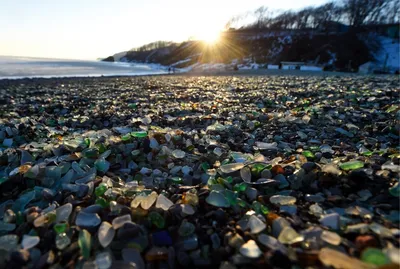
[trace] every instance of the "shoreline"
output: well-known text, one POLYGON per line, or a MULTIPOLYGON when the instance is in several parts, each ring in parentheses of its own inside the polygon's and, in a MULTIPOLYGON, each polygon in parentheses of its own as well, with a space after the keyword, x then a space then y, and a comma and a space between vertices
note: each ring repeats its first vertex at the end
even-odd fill
POLYGON ((329 77, 344 76, 352 77, 356 76, 360 77, 383 76, 394 76, 396 75, 380 74, 365 74, 355 73, 337 72, 325 71, 321 72, 313 71, 289 70, 279 70, 257 69, 245 69, 241 70, 235 71, 230 70, 214 71, 196 71, 169 73, 165 72, 142 74, 118 74, 104 75, 100 74, 88 75, 68 75, 54 76, 50 75, 36 76, 16 76, 0 77, 0 81, 17 80, 47 79, 72 79, 95 78, 114 78, 137 77, 169 76, 183 76, 187 77, 198 76, 238 76, 286 76, 313 77, 329 77))

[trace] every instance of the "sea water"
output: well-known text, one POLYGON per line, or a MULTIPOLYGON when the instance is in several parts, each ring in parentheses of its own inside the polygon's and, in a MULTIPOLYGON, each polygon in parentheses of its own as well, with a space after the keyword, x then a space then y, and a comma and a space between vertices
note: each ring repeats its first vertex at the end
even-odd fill
POLYGON ((13 78, 54 77, 66 77, 101 76, 114 76, 146 75, 161 74, 166 73, 165 69, 161 66, 149 64, 114 62, 107 62, 88 60, 51 59, 47 58, 15 57, 17 56, 0 56, 0 79, 13 78))

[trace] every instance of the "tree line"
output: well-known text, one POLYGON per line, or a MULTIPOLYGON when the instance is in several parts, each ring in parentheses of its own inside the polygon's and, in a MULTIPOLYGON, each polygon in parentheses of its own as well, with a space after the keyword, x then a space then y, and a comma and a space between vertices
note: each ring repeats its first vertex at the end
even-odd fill
POLYGON ((232 17, 226 25, 226 29, 238 27, 249 15, 254 19, 250 24, 240 26, 246 29, 311 29, 309 28, 325 30, 331 23, 340 23, 354 27, 359 27, 364 25, 385 24, 399 23, 400 0, 342 0, 337 2, 329 2, 320 6, 314 7, 307 7, 297 11, 288 10, 284 11, 278 11, 272 10, 265 6, 261 6, 254 11, 232 17))
POLYGON ((136 48, 133 48, 129 51, 136 51, 140 52, 153 50, 154 49, 158 49, 170 46, 171 45, 175 43, 171 41, 155 41, 141 46, 136 48))
MULTIPOLYGON (((252 29, 284 30, 289 29, 318 29, 322 31, 326 30, 332 25, 341 23, 355 28, 365 25, 388 24, 399 23, 400 0, 340 0, 335 2, 329 2, 320 6, 314 7, 306 7, 297 11, 290 10, 278 11, 270 9, 266 6, 262 6, 251 12, 247 12, 233 17, 229 20, 225 26, 227 30, 231 28, 252 29), (244 24, 243 22, 247 20, 250 15, 251 23, 244 24)), ((129 51, 140 52, 145 52, 170 46, 176 43, 169 41, 156 41, 134 48, 129 51)))

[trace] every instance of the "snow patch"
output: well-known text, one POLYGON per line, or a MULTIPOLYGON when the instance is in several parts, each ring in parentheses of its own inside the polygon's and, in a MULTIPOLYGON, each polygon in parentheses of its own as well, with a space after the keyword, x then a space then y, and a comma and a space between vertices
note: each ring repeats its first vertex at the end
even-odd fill
POLYGON ((399 41, 394 39, 382 36, 381 37, 380 35, 379 40, 381 44, 381 48, 379 52, 375 55, 375 59, 377 63, 383 67, 386 60, 386 67, 391 70, 396 69, 394 70, 398 70, 400 67, 400 45, 399 41))
POLYGON ((181 60, 170 65, 172 67, 176 66, 177 65, 191 61, 191 58, 186 58, 188 59, 181 60))
POLYGON ((319 72, 323 71, 323 68, 322 67, 314 66, 301 66, 300 69, 302 71, 319 71, 319 72))

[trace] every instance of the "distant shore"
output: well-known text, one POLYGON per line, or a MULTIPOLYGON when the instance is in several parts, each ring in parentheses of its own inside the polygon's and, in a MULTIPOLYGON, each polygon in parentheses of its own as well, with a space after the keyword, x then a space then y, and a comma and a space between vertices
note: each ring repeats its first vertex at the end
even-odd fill
POLYGON ((316 71, 287 70, 260 69, 242 69, 235 71, 231 70, 211 71, 191 71, 183 73, 176 73, 172 75, 200 76, 213 76, 217 75, 228 76, 237 76, 235 75, 244 76, 254 76, 275 75, 284 76, 288 75, 293 76, 350 76, 361 75, 363 74, 353 73, 338 72, 324 71, 320 72, 316 71))

